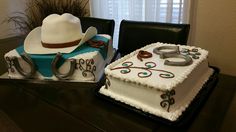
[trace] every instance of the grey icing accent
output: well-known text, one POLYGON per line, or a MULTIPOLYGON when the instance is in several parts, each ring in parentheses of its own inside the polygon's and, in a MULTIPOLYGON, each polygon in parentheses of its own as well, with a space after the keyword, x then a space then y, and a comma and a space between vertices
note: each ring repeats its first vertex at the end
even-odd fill
POLYGON ((12 60, 13 65, 14 65, 16 70, 18 71, 20 75, 24 76, 26 78, 32 78, 36 71, 35 65, 30 57, 24 52, 23 53, 21 56, 21 57, 25 62, 29 64, 30 68, 30 72, 27 72, 23 70, 19 63, 18 58, 14 56, 11 60, 12 60))
POLYGON ((65 80, 70 78, 73 74, 76 68, 76 60, 74 59, 69 59, 70 63, 70 69, 67 73, 63 74, 59 72, 56 66, 62 55, 61 53, 57 53, 55 58, 53 60, 51 66, 53 74, 59 79, 61 80, 65 80))
POLYGON ((164 60, 166 58, 181 58, 185 60, 183 61, 177 62, 173 61, 165 60, 164 64, 166 65, 173 66, 184 66, 191 65, 193 61, 192 62, 192 58, 187 55, 177 54, 165 54, 164 56, 164 60))
POLYGON ((184 59, 184 61, 180 61, 176 62, 175 61, 165 60, 164 64, 166 65, 173 66, 184 66, 191 65, 193 61, 192 62, 192 58, 187 55, 184 55, 180 54, 179 47, 180 46, 160 46, 162 47, 158 47, 153 50, 153 52, 159 55, 160 55, 161 60, 162 59, 171 58, 179 58, 184 59), (163 50, 167 50, 165 49, 172 50, 167 52, 161 51, 163 50))
POLYGON ((165 57, 164 58, 165 54, 179 54, 180 52, 179 51, 179 47, 177 46, 160 46, 162 47, 158 47, 154 49, 153 50, 154 53, 160 55, 160 58, 162 59, 166 58, 165 57), (167 50, 165 49, 172 50, 167 52, 161 50, 167 50))

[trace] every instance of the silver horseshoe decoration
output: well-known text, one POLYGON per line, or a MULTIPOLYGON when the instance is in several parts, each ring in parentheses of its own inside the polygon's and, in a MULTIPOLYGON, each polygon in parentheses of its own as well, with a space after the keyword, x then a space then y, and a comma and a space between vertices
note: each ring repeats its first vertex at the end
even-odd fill
POLYGON ((153 50, 153 52, 161 56, 159 57, 162 59, 164 59, 164 55, 167 54, 179 54, 180 53, 179 48, 178 46, 160 46, 162 47, 158 47, 153 50), (168 51, 166 52, 160 50, 166 50, 167 49, 172 51, 168 51))
POLYGON ((184 55, 180 54, 179 47, 177 46, 160 46, 162 47, 158 47, 153 50, 153 52, 159 55, 160 55, 161 60, 162 59, 171 58, 180 58, 185 60, 183 61, 177 62, 173 61, 165 60, 164 64, 166 65, 173 66, 186 66, 192 64, 192 62, 193 62, 191 57, 187 55, 184 55), (164 50, 166 49, 171 50, 173 51, 169 51, 167 52, 162 51, 160 50, 164 50))
POLYGON ((70 67, 70 71, 69 69, 68 73, 63 74, 59 72, 56 66, 58 61, 59 61, 62 55, 61 53, 57 53, 55 58, 53 59, 51 67, 52 69, 53 74, 59 79, 64 80, 69 79, 73 74, 75 70, 76 66, 76 60, 74 59, 69 59, 70 63, 71 63, 70 67))
POLYGON ((191 57, 187 55, 177 54, 164 54, 164 58, 181 58, 185 60, 183 61, 177 62, 173 61, 165 60, 164 64, 166 65, 175 66, 186 66, 192 64, 192 62, 193 62, 191 57))
POLYGON ((20 74, 26 78, 30 78, 35 74, 36 70, 35 66, 31 58, 24 52, 21 56, 23 60, 29 64, 30 66, 31 71, 27 73, 27 72, 24 71, 20 65, 17 57, 13 57, 12 60, 14 65, 16 69, 19 73, 20 74))

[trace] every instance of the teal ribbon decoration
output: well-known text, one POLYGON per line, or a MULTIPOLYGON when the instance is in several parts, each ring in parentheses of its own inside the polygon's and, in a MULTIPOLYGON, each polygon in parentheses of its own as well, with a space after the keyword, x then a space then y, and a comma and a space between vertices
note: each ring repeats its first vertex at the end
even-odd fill
MULTIPOLYGON (((101 54, 104 60, 107 58, 107 54, 108 50, 106 47, 109 43, 109 39, 106 39, 108 38, 102 36, 96 35, 90 40, 97 41, 102 41, 104 42, 106 46, 101 46, 103 47, 97 48, 96 48, 89 46, 90 45, 86 42, 80 46, 76 48, 73 52, 66 54, 62 54, 62 58, 58 64, 58 68, 59 67, 65 62, 65 60, 71 57, 73 57, 80 54, 92 52, 97 51, 101 54)), ((47 54, 43 55, 29 54, 29 55, 36 66, 37 71, 43 75, 43 76, 48 77, 52 77, 53 75, 51 68, 51 64, 56 55, 57 54, 47 54)), ((23 45, 22 45, 17 48, 16 47, 16 51, 21 55, 24 51, 24 49, 23 45)))

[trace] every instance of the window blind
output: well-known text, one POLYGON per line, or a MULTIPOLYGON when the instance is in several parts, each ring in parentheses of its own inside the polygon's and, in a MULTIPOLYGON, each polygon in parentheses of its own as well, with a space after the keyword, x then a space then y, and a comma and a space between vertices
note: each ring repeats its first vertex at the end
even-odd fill
POLYGON ((118 36, 120 21, 124 19, 128 20, 145 21, 165 22, 170 23, 189 23, 189 14, 190 0, 90 0, 91 16, 101 18, 114 19, 115 21, 115 29, 114 33, 113 42, 114 47, 117 47, 118 40, 118 36))

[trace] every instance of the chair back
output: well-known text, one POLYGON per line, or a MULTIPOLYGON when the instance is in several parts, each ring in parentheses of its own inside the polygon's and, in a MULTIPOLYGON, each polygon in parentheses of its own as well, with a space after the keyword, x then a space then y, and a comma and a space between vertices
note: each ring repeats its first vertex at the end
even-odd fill
POLYGON ((189 24, 176 24, 168 23, 150 22, 130 21, 126 20, 122 20, 120 26, 119 36, 118 49, 119 52, 122 56, 142 47, 148 44, 159 42, 177 44, 186 45, 188 37, 190 26, 189 24))
POLYGON ((115 21, 110 19, 105 19, 90 17, 80 17, 80 19, 82 27, 82 31, 84 32, 86 31, 88 27, 93 26, 97 28, 98 32, 98 34, 108 34, 112 37, 113 37, 114 31, 115 21))

